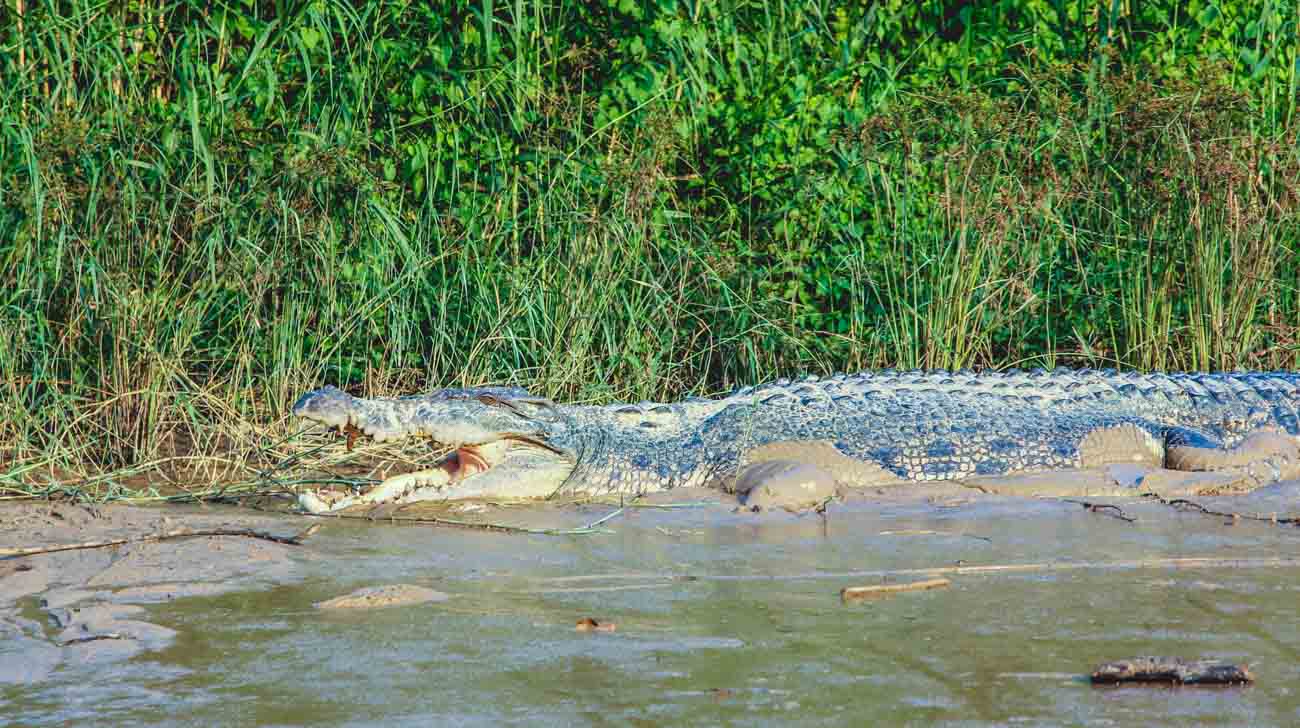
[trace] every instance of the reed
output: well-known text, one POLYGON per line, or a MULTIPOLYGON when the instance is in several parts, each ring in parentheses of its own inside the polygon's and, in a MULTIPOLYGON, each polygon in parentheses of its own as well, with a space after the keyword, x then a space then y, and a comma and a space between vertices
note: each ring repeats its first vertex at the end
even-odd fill
POLYGON ((791 2, 640 2, 599 10, 568 3, 283 2, 217 7, 187 1, 123 3, 35 0, 0 9, 0 412, 0 483, 13 495, 91 479, 87 497, 149 496, 140 475, 265 485, 244 470, 261 470, 288 432, 284 416, 297 393, 327 381, 370 393, 509 381, 561 400, 673 399, 791 374, 876 367, 1103 366, 1144 369, 1300 368, 1296 11, 1293 3, 1223 2, 1189 20, 1178 3, 1043 3, 947 16, 940 4, 869 3, 855 9, 791 2), (1029 27, 1046 34, 1030 53, 1021 40, 1029 27))

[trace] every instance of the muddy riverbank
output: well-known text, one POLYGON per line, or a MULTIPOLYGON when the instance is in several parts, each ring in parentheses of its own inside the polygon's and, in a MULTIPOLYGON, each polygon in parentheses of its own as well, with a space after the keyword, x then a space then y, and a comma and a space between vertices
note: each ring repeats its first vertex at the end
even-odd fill
MULTIPOLYGON (((920 722, 951 725, 1143 723, 1286 725, 1300 718, 1300 631, 1294 607, 1300 597, 1300 529, 1245 519, 1232 520, 1136 499, 1108 501, 1119 513, 1068 502, 991 496, 953 487, 870 494, 832 505, 825 515, 739 512, 717 494, 676 493, 643 507, 627 508, 589 536, 547 536, 360 521, 329 521, 300 547, 236 537, 199 538, 0 559, 0 713, 22 725, 105 724, 348 725, 439 720, 470 724, 531 723, 920 722), (1093 688, 1084 677, 1098 663, 1142 654, 1221 658, 1251 665, 1255 686, 1224 689, 1093 688), (378 609, 326 610, 317 605, 339 596, 396 583, 444 597, 378 609), (941 577, 952 583, 943 588, 845 603, 842 588, 941 577), (618 626, 614 631, 576 630, 586 618, 618 626)), ((227 508, 84 508, 67 504, 30 503, 0 507, 0 548, 185 528, 252 528, 289 537, 308 519, 227 508)), ((532 528, 573 528, 601 519, 617 505, 541 506, 457 514, 532 528)), ((1224 511, 1287 514, 1300 499, 1300 487, 1291 483, 1239 498, 1204 499, 1224 511)))
MULTIPOLYGON (((299 570, 289 552, 296 547, 255 538, 226 536, 129 543, 107 548, 83 548, 0 560, 0 684, 30 684, 44 682, 63 666, 81 666, 129 659, 145 651, 164 649, 175 641, 176 631, 148 621, 146 605, 267 587, 296 581, 299 570)), ((40 502, 19 502, 0 505, 0 550, 49 547, 138 538, 185 529, 196 530, 285 529, 284 519, 229 509, 197 508, 148 508, 40 502)))

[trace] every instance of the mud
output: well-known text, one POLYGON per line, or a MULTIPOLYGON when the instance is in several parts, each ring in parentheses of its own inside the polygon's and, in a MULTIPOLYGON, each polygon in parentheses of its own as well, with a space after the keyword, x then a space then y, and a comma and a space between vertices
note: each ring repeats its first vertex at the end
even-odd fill
POLYGON ((447 594, 423 587, 407 584, 398 584, 373 587, 368 587, 356 590, 351 593, 316 603, 316 607, 322 609, 371 609, 445 601, 450 598, 447 594))
MULTIPOLYGON (((0 716, 21 725, 117 724, 366 725, 379 723, 532 724, 896 724, 1293 725, 1300 721, 1299 527, 1181 510, 1148 499, 1095 497, 1130 521, 1062 499, 1014 497, 945 485, 857 490, 819 514, 737 510, 735 498, 709 491, 674 491, 629 504, 591 536, 543 536, 360 520, 322 519, 323 529, 299 548, 243 538, 200 538, 0 560, 0 716), (1172 655, 1247 665, 1257 682, 1245 688, 1094 688, 1087 677, 1097 665, 1137 655, 1172 655), (375 595, 383 585, 403 585, 449 597, 381 609, 321 610, 315 605, 343 594, 375 595), (943 578, 947 587, 845 602, 845 588, 899 585, 943 578), (586 617, 614 631, 574 629, 586 617)), ((227 509, 99 509, 33 504, 0 507, 0 548, 178 528, 243 527, 290 535, 306 520, 227 509)), ((460 505, 431 514, 534 528, 575 528, 619 511, 617 504, 460 505)), ((1292 482, 1246 495, 1200 499, 1219 511, 1295 516, 1300 504, 1300 485, 1292 482)))
MULTIPOLYGON (((30 683, 46 679, 64 664, 86 665, 127 660, 147 650, 162 650, 174 643, 176 631, 150 622, 144 604, 210 596, 289 583, 300 578, 292 546, 241 537, 199 537, 188 539, 148 542, 0 559, 0 683, 30 683)), ((17 502, 0 505, 0 549, 42 547, 146 536, 183 527, 195 529, 247 528, 286 529, 285 519, 226 508, 141 508, 125 506, 89 506, 41 502, 17 502)))

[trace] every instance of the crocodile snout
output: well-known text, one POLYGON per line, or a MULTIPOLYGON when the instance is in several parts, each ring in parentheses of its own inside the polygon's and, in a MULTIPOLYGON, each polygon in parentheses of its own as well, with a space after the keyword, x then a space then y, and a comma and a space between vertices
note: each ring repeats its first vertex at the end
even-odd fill
POLYGON ((349 423, 349 414, 355 398, 330 384, 322 388, 308 392, 298 399, 292 408, 293 415, 321 422, 331 426, 343 426, 349 423))

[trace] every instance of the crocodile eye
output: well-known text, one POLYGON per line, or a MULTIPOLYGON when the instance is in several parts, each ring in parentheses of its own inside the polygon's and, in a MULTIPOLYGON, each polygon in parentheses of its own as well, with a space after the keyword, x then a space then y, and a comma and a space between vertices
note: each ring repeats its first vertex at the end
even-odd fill
POLYGON ((525 419, 533 419, 510 401, 491 394, 479 394, 476 398, 479 402, 488 406, 501 408, 507 410, 515 415, 525 419))

